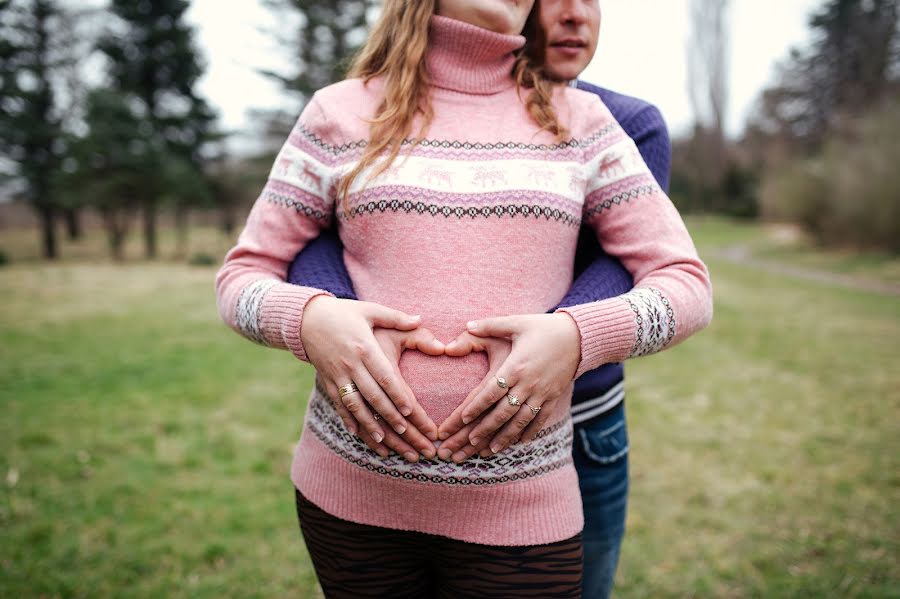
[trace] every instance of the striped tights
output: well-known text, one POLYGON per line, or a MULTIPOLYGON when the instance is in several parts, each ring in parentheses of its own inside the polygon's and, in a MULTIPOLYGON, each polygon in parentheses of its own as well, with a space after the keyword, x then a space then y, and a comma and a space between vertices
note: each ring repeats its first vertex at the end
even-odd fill
POLYGON ((302 533, 320 583, 327 598, 451 598, 507 599, 513 597, 571 598, 581 597, 582 557, 581 535, 547 545, 511 547, 479 545, 423 533, 396 530, 353 523, 328 515, 295 490, 297 512, 302 533))

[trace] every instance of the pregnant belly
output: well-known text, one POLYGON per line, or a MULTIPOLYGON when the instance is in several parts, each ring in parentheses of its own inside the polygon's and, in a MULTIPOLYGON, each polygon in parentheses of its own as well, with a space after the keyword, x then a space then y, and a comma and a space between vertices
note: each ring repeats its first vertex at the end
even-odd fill
POLYGON ((399 363, 400 372, 410 387, 419 403, 434 422, 439 426, 482 380, 488 371, 488 363, 486 354, 481 352, 473 353, 463 357, 433 356, 410 350, 403 353, 399 363))

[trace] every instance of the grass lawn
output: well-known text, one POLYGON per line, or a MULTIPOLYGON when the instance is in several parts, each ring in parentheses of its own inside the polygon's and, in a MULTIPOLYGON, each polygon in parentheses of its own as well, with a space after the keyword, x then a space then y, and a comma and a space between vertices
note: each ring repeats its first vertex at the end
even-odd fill
MULTIPOLYGON (((288 469, 312 378, 312 370, 287 354, 254 346, 223 327, 216 314, 212 286, 214 268, 140 262, 117 265, 79 260, 53 265, 16 261, 0 270, 0 406, 0 597, 321 597, 296 525, 288 469)), ((632 479, 628 529, 617 581, 617 597, 899 597, 900 586, 900 298, 803 281, 714 258, 717 248, 741 241, 764 253, 769 244, 759 229, 715 220, 694 220, 689 224, 711 269, 716 291, 716 314, 712 327, 672 351, 631 362, 627 370, 632 479)), ((783 248, 770 250, 786 261, 794 255, 783 248)), ((869 263, 864 274, 880 272, 869 263)))

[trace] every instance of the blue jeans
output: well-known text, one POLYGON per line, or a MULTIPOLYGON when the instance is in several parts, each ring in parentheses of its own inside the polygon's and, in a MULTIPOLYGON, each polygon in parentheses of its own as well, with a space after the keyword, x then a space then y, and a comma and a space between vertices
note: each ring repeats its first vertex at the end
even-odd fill
POLYGON ((611 591, 625 529, 628 488, 628 439, 623 401, 610 411, 582 424, 575 425, 573 449, 573 458, 578 474, 583 503, 585 525, 583 533, 584 561, 583 598, 588 599, 606 599, 611 591))

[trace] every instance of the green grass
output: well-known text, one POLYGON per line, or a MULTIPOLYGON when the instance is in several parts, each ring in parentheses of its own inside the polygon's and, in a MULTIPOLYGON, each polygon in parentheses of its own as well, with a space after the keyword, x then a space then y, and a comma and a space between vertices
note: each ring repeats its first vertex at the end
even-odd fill
MULTIPOLYGON (((310 369, 288 355, 245 342, 217 321, 212 286, 214 268, 140 262, 127 265, 74 261, 60 265, 19 262, 0 269, 0 400, 4 414, 0 426, 0 597, 320 597, 296 524, 288 469, 312 378, 310 369)), ((900 597, 900 420, 900 299, 803 281, 715 259, 715 249, 737 239, 765 249, 765 236, 757 229, 714 219, 689 223, 712 271, 716 293, 716 315, 712 327, 675 349, 629 363, 627 379, 632 475, 628 530, 617 580, 617 597, 900 597)))
POLYGON ((821 247, 797 227, 785 224, 770 224, 758 226, 713 216, 703 217, 694 216, 687 221, 700 229, 703 234, 702 242, 710 252, 736 246, 747 248, 750 257, 774 263, 850 277, 858 280, 900 286, 900 256, 874 251, 857 251, 850 248, 838 249, 821 247))

